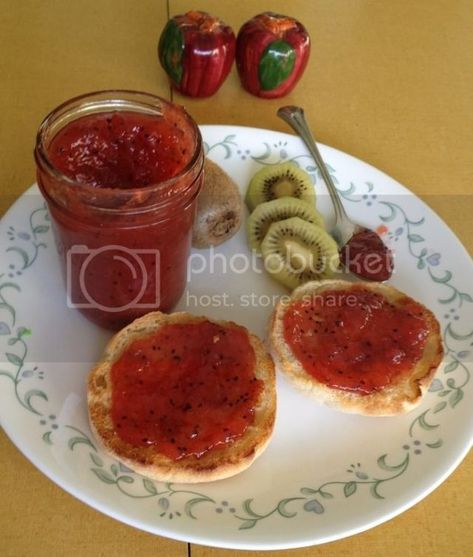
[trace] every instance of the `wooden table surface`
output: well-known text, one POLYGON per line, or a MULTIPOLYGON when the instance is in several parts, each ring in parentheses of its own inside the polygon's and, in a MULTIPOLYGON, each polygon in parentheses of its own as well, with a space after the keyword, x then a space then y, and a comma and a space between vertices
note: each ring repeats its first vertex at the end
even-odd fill
MULTIPOLYGON (((320 141, 349 153, 388 173, 426 201, 448 224, 472 254, 472 170, 473 8, 471 0, 344 0, 240 1, 132 0, 25 0, 3 3, 0 21, 0 60, 2 119, 0 130, 0 209, 2 213, 36 179, 32 153, 36 129, 45 114, 67 98, 97 89, 122 88, 148 91, 184 103, 199 124, 234 124, 288 131, 287 126, 274 115, 281 103, 302 105, 320 141), (169 16, 192 9, 199 8, 221 17, 236 30, 250 17, 266 9, 295 16, 305 24, 312 36, 312 55, 302 82, 285 100, 260 100, 241 90, 235 68, 216 96, 199 101, 172 94, 156 58, 157 37, 169 16)), ((208 557, 230 556, 237 551, 215 549, 173 541, 136 530, 97 512, 57 487, 26 460, 2 432, 0 436, 0 518, 1 522, 0 553, 5 556, 98 555, 116 556, 149 555, 208 557)), ((323 546, 277 552, 277 556, 395 556, 438 557, 467 555, 473 545, 471 522, 473 506, 473 459, 471 454, 435 492, 400 516, 370 531, 323 546)))

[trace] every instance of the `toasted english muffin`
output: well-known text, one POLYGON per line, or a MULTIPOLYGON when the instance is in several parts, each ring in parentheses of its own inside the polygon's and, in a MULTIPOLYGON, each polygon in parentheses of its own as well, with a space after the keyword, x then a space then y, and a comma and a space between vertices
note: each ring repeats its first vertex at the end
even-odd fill
MULTIPOLYGON (((171 314, 152 312, 136 320, 119 332, 110 340, 101 359, 90 372, 88 379, 88 406, 91 428, 106 453, 120 461, 133 470, 156 480, 191 483, 218 480, 234 475, 246 469, 262 452, 270 440, 273 430, 276 408, 276 395, 274 365, 261 340, 233 322, 216 321, 182 312, 171 314), (252 411, 252 418, 241 435, 209 448, 198 455, 185 453, 176 457, 160 453, 160 441, 151 444, 131 443, 118 431, 120 422, 114 419, 113 401, 115 396, 112 372, 114 364, 124 357, 144 339, 149 339, 165 330, 166 325, 198 325, 204 323, 218 325, 222 332, 236 330, 246 332, 250 350, 254 350, 254 366, 251 379, 259 385, 260 391, 255 393, 256 399, 252 411)), ((170 423, 179 423, 181 409, 173 416, 159 416, 151 405, 149 411, 156 424, 165 419, 170 423)), ((175 368, 170 371, 169 381, 175 373, 177 386, 187 378, 179 378, 183 366, 177 357, 175 368)), ((220 393, 224 400, 232 400, 232 383, 217 386, 227 391, 220 393)), ((211 416, 220 409, 208 407, 202 402, 196 406, 204 406, 199 411, 211 416)), ((148 404, 146 393, 140 392, 141 400, 135 400, 138 407, 148 404)), ((198 421, 202 415, 195 408, 191 410, 198 421)), ((213 339, 217 352, 220 332, 213 339)), ((208 358, 214 357, 212 348, 207 346, 208 358)), ((215 377, 209 372, 208 382, 215 381, 215 377)), ((186 338, 182 338, 182 343, 185 349, 186 338)), ((135 380, 140 381, 138 371, 135 380)), ((232 379, 239 382, 236 374, 232 379)), ((216 356, 224 358, 224 353, 216 356)), ((225 428, 225 423, 218 425, 225 428)))
MULTIPOLYGON (((400 291, 387 284, 370 282, 352 283, 341 280, 312 281, 296 289, 289 298, 280 301, 271 317, 269 339, 271 350, 276 366, 291 383, 321 403, 346 412, 375 416, 387 416, 405 413, 417 406, 426 392, 443 357, 443 351, 439 323, 432 312, 400 291), (423 347, 417 360, 410 362, 408 369, 390 378, 385 385, 369 389, 364 386, 363 371, 356 362, 350 370, 350 355, 350 342, 357 342, 361 347, 356 357, 364 357, 367 363, 371 357, 368 345, 363 353, 363 333, 350 332, 350 324, 338 321, 338 326, 344 328, 333 332, 334 338, 343 342, 332 358, 337 358, 341 369, 333 369, 333 379, 323 380, 328 375, 322 370, 323 362, 315 362, 315 349, 304 358, 313 358, 305 367, 295 352, 302 353, 304 340, 300 340, 304 334, 313 338, 306 342, 316 347, 324 340, 329 343, 331 331, 323 327, 310 304, 314 296, 326 294, 326 299, 334 293, 334 301, 337 293, 355 293, 361 290, 369 291, 380 296, 395 309, 414 302, 417 317, 424 320, 426 330, 423 347), (285 331, 284 319, 287 312, 297 310, 303 300, 309 300, 306 310, 313 313, 314 326, 304 330, 299 327, 290 331, 285 331), (292 348, 288 340, 292 338, 295 343, 292 348), (348 354, 343 361, 343 350, 348 354), (299 305, 289 309, 296 301, 299 305), (357 373, 360 382, 354 381, 357 373), (311 366, 312 374, 307 370, 311 366), (294 341, 295 335, 300 336, 294 341)), ((379 328, 379 346, 390 346, 386 334, 379 328)), ((402 355, 403 346, 396 346, 393 339, 393 358, 402 355)), ((392 331, 397 331, 395 323, 387 323, 392 331)), ((333 312, 338 310, 334 303, 333 312)), ((365 330, 361 326, 358 331, 365 330)))

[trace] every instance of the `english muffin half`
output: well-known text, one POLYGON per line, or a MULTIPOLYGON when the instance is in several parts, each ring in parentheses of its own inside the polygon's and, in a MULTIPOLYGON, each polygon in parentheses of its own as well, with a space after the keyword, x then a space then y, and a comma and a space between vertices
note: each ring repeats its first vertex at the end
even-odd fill
POLYGON ((280 301, 273 314, 270 325, 270 346, 277 368, 298 388, 322 403, 343 411, 375 416, 386 416, 406 413, 419 404, 443 358, 443 350, 439 324, 433 313, 423 305, 388 284, 370 282, 352 283, 340 279, 310 282, 296 289, 291 296, 280 301))
POLYGON ((101 359, 91 371, 88 380, 88 405, 91 428, 106 452, 133 470, 156 480, 193 483, 223 479, 245 470, 264 450, 272 435, 276 410, 276 397, 274 364, 260 339, 233 322, 217 321, 183 312, 171 314, 152 312, 130 324, 111 339, 101 359))

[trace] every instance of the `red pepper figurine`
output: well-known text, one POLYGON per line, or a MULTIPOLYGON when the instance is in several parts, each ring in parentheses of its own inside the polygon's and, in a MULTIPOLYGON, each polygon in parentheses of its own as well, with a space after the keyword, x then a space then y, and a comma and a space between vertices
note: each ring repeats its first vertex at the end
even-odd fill
POLYGON ((300 78, 306 66, 310 52, 310 39, 307 31, 301 23, 290 17, 270 12, 266 12, 256 16, 244 24, 238 33, 236 55, 236 62, 242 85, 251 93, 262 98, 276 98, 284 96, 292 90, 300 78))
POLYGON ((168 75, 173 86, 183 94, 193 97, 208 97, 217 91, 229 73, 234 59, 235 51, 235 36, 232 29, 221 21, 205 12, 197 11, 190 11, 185 14, 176 16, 169 20, 164 28, 159 41, 158 51, 160 63, 168 75))

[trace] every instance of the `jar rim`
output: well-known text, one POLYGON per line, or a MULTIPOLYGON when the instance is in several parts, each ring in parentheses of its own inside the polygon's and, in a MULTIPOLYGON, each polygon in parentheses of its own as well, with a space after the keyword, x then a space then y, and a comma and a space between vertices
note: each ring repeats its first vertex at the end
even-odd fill
POLYGON ((106 89, 83 94, 71 98, 62 103, 48 113, 42 121, 38 129, 34 153, 37 164, 54 178, 71 186, 96 195, 99 190, 102 195, 135 195, 146 194, 154 191, 165 190, 170 185, 183 178, 193 170, 201 155, 203 142, 199 127, 184 107, 153 94, 136 90, 120 89, 106 89), (179 173, 166 180, 140 187, 117 188, 105 186, 97 187, 71 178, 57 168, 50 160, 45 143, 45 136, 49 127, 62 113, 67 114, 67 108, 75 105, 89 107, 95 103, 84 103, 87 99, 111 103, 110 109, 121 110, 126 104, 144 107, 148 106, 148 112, 156 114, 156 109, 159 105, 170 106, 181 110, 186 120, 195 131, 196 146, 192 158, 179 173), (154 108, 154 113, 149 109, 154 108))

